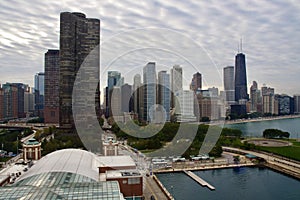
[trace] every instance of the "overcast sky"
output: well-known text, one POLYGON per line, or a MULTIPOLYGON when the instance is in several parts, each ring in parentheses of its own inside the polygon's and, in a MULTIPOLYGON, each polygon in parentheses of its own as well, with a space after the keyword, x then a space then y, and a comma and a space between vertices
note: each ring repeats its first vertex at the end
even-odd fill
POLYGON ((44 70, 44 53, 49 49, 59 49, 59 14, 64 11, 77 12, 83 12, 90 18, 99 18, 101 22, 101 41, 103 45, 101 52, 101 74, 101 79, 104 83, 107 70, 120 70, 125 76, 125 82, 131 82, 132 76, 136 73, 141 72, 142 67, 149 61, 155 61, 157 65, 157 70, 168 70, 175 64, 180 64, 185 71, 184 78, 187 84, 190 80, 193 72, 200 71, 204 78, 204 87, 222 87, 222 71, 223 67, 234 64, 234 57, 238 50, 238 44, 241 37, 243 41, 243 51, 246 55, 248 86, 256 79, 260 88, 263 83, 275 88, 275 93, 286 93, 292 95, 300 92, 298 85, 300 85, 300 2, 296 0, 268 1, 257 0, 241 1, 231 0, 221 1, 200 1, 196 0, 168 1, 162 0, 158 1, 150 0, 146 1, 118 0, 91 0, 87 1, 61 0, 42 1, 38 0, 0 0, 0 83, 11 82, 21 82, 33 85, 33 74, 44 70))

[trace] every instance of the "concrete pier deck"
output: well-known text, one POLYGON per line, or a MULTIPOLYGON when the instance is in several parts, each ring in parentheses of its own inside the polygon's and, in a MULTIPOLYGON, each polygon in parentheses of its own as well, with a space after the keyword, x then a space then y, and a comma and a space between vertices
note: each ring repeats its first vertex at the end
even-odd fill
POLYGON ((207 187, 211 190, 215 190, 215 187, 214 187, 201 178, 195 174, 193 172, 184 170, 184 173, 191 177, 191 178, 197 182, 201 185, 205 187, 207 187))

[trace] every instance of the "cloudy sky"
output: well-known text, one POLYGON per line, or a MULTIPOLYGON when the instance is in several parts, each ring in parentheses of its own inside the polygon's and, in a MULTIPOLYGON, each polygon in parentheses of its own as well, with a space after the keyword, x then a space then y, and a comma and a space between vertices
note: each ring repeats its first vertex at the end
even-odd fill
MULTIPOLYGON (((101 41, 103 45, 101 52, 101 73, 106 74, 107 70, 119 70, 124 74, 126 82, 131 82, 132 75, 141 71, 142 67, 149 61, 156 61, 158 70, 168 70, 175 64, 180 64, 184 70, 184 78, 188 83, 191 78, 191 74, 198 70, 204 75, 204 87, 222 87, 222 71, 223 67, 234 64, 234 57, 238 50, 238 44, 241 37, 243 41, 243 51, 246 55, 248 79, 249 87, 252 81, 256 80, 260 86, 264 83, 275 88, 276 93, 286 93, 292 95, 300 92, 298 85, 300 85, 300 2, 296 0, 268 1, 257 0, 241 1, 228 0, 224 1, 209 1, 187 0, 178 1, 148 0, 137 1, 127 0, 91 0, 87 1, 59 0, 44 1, 38 0, 0 0, 0 83, 11 82, 22 82, 33 85, 33 74, 44 70, 44 53, 49 49, 59 48, 59 14, 64 11, 77 12, 83 12, 90 18, 101 18, 101 41)), ((101 75, 103 83, 105 75, 101 75)))

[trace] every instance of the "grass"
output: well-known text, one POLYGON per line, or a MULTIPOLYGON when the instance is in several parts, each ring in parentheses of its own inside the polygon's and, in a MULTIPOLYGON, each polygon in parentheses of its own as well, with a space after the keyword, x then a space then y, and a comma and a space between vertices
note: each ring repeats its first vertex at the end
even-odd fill
POLYGON ((260 150, 272 153, 292 159, 300 161, 300 143, 298 142, 296 142, 296 145, 284 147, 259 147, 260 150))
POLYGON ((6 157, 0 157, 0 162, 5 162, 9 160, 10 159, 12 158, 6 157))
POLYGON ((157 149, 147 149, 143 150, 140 150, 140 152, 146 154, 146 153, 150 153, 156 150, 157 149))

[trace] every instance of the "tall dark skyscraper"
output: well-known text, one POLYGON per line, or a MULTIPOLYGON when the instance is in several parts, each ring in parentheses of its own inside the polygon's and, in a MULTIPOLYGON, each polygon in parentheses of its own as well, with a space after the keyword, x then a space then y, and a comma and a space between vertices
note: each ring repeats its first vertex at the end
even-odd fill
POLYGON ((59 122, 59 50, 48 50, 45 54, 45 82, 44 80, 45 88, 45 96, 44 100, 45 104, 44 111, 44 117, 45 123, 53 123, 58 124, 59 122))
POLYGON ((194 93, 198 93, 196 92, 199 91, 199 93, 202 88, 202 77, 201 73, 197 72, 198 73, 193 74, 193 77, 190 85, 190 89, 194 91, 194 93))
MULTIPOLYGON (((88 18, 82 13, 75 13, 63 12, 60 16, 60 64, 59 81, 60 85, 59 98, 59 123, 61 128, 74 128, 74 122, 72 112, 72 98, 73 86, 75 81, 76 75, 80 67, 84 60, 87 56, 95 47, 99 48, 100 40, 100 19, 94 19, 88 18)), ((97 79, 99 83, 99 66, 98 69, 90 69, 86 71, 88 76, 91 76, 93 80, 97 79)), ((99 86, 95 92, 95 109, 98 113, 100 109, 100 99, 99 86)))
POLYGON ((249 99, 249 96, 247 92, 247 83, 246 68, 245 55, 242 53, 238 53, 235 58, 235 101, 237 101, 237 102, 241 99, 249 99))

